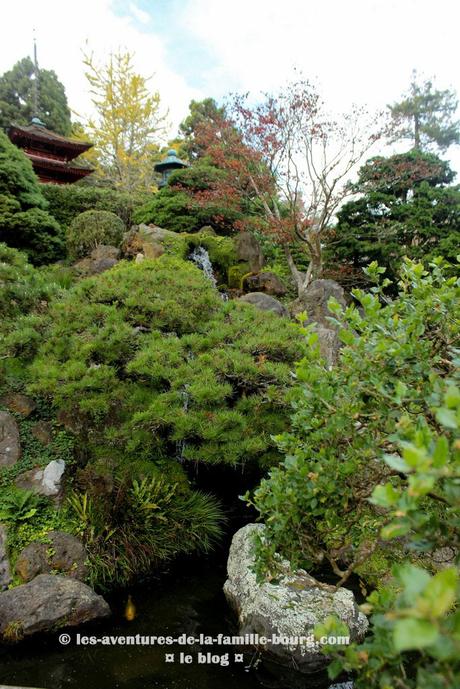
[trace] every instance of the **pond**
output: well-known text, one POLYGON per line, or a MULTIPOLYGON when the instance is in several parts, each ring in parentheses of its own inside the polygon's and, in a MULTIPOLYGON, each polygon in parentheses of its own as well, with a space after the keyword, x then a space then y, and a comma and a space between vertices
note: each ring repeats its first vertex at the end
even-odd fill
MULTIPOLYGON (((244 662, 234 662, 234 657, 241 649, 225 646, 126 646, 76 645, 76 635, 116 636, 121 635, 170 635, 176 638, 184 634, 197 637, 201 634, 215 637, 219 634, 237 635, 234 618, 226 603, 222 588, 225 577, 225 559, 217 552, 210 558, 184 559, 156 580, 112 596, 109 600, 114 613, 111 619, 99 625, 69 631, 71 642, 66 647, 59 644, 58 633, 28 641, 15 647, 3 647, 0 651, 0 684, 47 689, 256 689, 266 687, 281 689, 324 689, 331 685, 324 676, 313 678, 285 676, 263 664, 256 668, 250 666, 256 659, 245 654, 244 662), (228 652, 229 665, 198 663, 200 652, 202 661, 208 652, 218 660, 228 652), (124 612, 129 593, 136 608, 136 616, 131 622, 125 621, 124 612), (180 652, 193 658, 190 664, 180 663, 180 652), (174 652, 175 663, 165 663, 166 652, 174 652)), ((349 689, 349 683, 334 686, 349 689)))

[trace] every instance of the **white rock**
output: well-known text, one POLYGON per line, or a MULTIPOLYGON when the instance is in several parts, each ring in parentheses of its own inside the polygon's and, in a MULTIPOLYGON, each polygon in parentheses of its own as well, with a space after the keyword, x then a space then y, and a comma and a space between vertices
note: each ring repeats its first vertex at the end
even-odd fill
MULTIPOLYGON (((312 637, 314 626, 333 614, 348 625, 351 640, 362 639, 368 627, 367 617, 358 610, 352 591, 344 588, 336 589, 331 586, 324 588, 317 587, 304 570, 293 573, 286 561, 282 561, 282 570, 287 572, 274 583, 266 582, 258 583, 254 571, 254 538, 257 532, 263 534, 265 526, 257 524, 249 524, 238 531, 233 537, 228 560, 228 578, 224 586, 224 592, 229 602, 238 614, 240 630, 240 635, 255 634, 269 638, 275 635, 292 639, 312 637)), ((307 673, 321 670, 328 664, 328 660, 321 650, 305 642, 301 644, 283 643, 269 643, 261 650, 271 660, 307 673)))

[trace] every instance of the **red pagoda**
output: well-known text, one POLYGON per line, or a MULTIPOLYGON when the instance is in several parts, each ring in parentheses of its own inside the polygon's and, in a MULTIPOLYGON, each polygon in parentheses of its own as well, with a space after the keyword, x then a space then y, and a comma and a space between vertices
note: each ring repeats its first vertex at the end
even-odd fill
POLYGON ((34 117, 29 126, 12 125, 8 132, 10 140, 25 153, 31 161, 35 172, 42 183, 68 184, 78 181, 94 171, 92 167, 84 166, 72 161, 90 148, 94 144, 67 138, 48 130, 38 117, 34 117))

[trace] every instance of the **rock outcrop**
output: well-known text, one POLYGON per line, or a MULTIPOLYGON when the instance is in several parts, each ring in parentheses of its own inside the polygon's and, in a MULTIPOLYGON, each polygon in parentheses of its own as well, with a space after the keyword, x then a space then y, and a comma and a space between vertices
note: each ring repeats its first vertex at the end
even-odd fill
POLYGON ((313 281, 308 287, 303 295, 291 303, 290 308, 293 317, 306 310, 309 323, 316 323, 330 329, 334 329, 334 325, 327 319, 333 316, 328 308, 327 303, 332 296, 344 307, 346 307, 346 302, 344 290, 337 282, 327 279, 319 279, 313 281))
POLYGON ((80 540, 74 536, 65 532, 53 531, 48 534, 47 539, 50 543, 32 542, 21 551, 15 563, 15 571, 23 582, 27 583, 40 574, 47 574, 53 571, 81 581, 85 579, 88 573, 86 562, 87 556, 86 550, 80 540))
POLYGON ((243 285, 246 290, 257 292, 262 292, 277 297, 287 295, 287 289, 283 283, 277 275, 268 271, 264 271, 259 273, 245 277, 243 285))
POLYGON ((65 463, 63 459, 53 460, 44 468, 35 468, 22 473, 16 478, 15 483, 18 487, 27 490, 31 490, 37 494, 49 497, 59 498, 62 492, 62 481, 65 470, 65 463))
POLYGON ((4 524, 0 524, 0 591, 7 589, 12 580, 10 565, 6 547, 7 535, 7 528, 4 524))
POLYGON ((322 356, 330 367, 336 364, 342 344, 338 336, 338 328, 327 319, 333 316, 328 307, 328 301, 332 296, 344 309, 347 305, 344 290, 337 282, 327 279, 319 279, 312 282, 303 295, 290 304, 291 316, 296 316, 304 311, 308 314, 306 324, 314 324, 318 337, 318 342, 322 356))
POLYGON ((282 317, 288 317, 288 312, 283 304, 273 297, 261 292, 252 292, 239 297, 239 301, 246 303, 252 304, 254 307, 264 311, 271 311, 282 317))
POLYGON ((235 245, 237 257, 239 261, 247 262, 249 266, 250 271, 255 272, 259 272, 262 268, 265 262, 262 250, 259 243, 252 233, 248 232, 240 232, 235 239, 235 245))
POLYGON ((0 404, 4 405, 11 411, 19 414, 25 418, 29 417, 36 408, 36 403, 32 398, 20 393, 11 392, 4 395, 0 398, 0 404))
POLYGON ((82 259, 73 266, 74 270, 82 277, 90 276, 102 273, 111 268, 118 263, 120 252, 119 248, 109 245, 99 245, 91 252, 89 256, 82 259))
POLYGON ((18 425, 13 415, 5 411, 0 411, 0 468, 14 465, 18 461, 21 456, 21 452, 20 437, 18 425))
POLYGON ((362 639, 368 627, 367 617, 358 610, 353 594, 350 590, 319 584, 303 570, 292 572, 286 561, 279 561, 283 572, 276 583, 264 582, 258 584, 253 568, 255 563, 254 538, 257 532, 263 536, 265 526, 257 524, 249 524, 238 531, 233 537, 228 560, 228 578, 224 586, 225 597, 238 615, 240 634, 256 634, 267 637, 269 642, 259 649, 270 660, 306 673, 318 672, 328 664, 328 658, 322 654, 319 646, 315 646, 313 641, 307 642, 307 638, 311 639, 315 625, 324 621, 327 616, 335 615, 348 625, 351 640, 362 639), (275 636, 282 640, 278 644, 270 641, 275 636), (304 637, 304 643, 298 643, 299 637, 304 637))
POLYGON ((42 574, 36 577, 29 583, 18 586, 0 594, 0 637, 9 640, 17 640, 30 635, 41 632, 54 631, 62 627, 75 626, 110 615, 110 608, 106 601, 85 584, 72 578, 59 575, 42 574))

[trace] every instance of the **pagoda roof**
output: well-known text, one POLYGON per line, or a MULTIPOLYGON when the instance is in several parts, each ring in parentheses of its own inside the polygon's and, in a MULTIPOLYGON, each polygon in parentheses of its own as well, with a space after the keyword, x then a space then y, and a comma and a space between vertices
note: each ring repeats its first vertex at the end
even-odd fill
POLYGON ((35 172, 41 181, 53 181, 65 183, 70 183, 78 180, 92 173, 95 168, 70 163, 66 161, 49 158, 31 153, 26 154, 31 161, 35 172))
POLYGON ((66 137, 51 131, 41 124, 31 124, 27 126, 12 124, 8 132, 10 140, 17 145, 22 148, 31 144, 36 143, 40 144, 44 148, 65 151, 69 154, 67 157, 71 159, 76 157, 93 146, 93 143, 80 141, 66 137))

